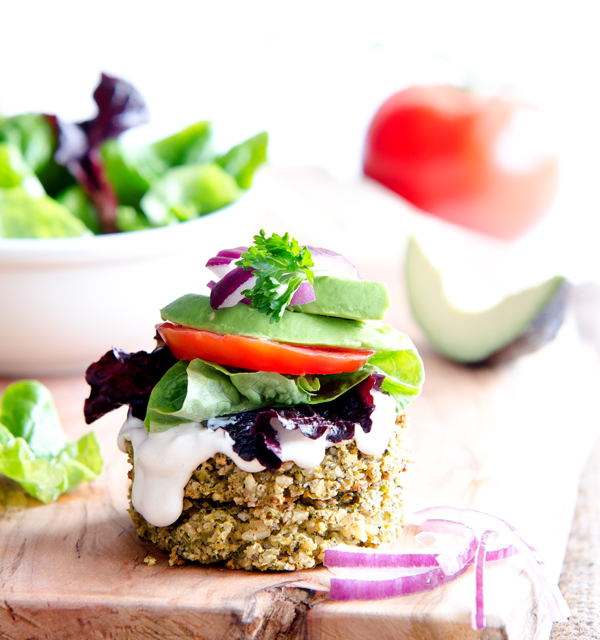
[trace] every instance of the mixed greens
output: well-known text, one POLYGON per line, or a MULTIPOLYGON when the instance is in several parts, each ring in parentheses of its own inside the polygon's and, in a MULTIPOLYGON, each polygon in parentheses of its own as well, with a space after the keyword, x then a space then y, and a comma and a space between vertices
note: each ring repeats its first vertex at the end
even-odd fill
POLYGON ((50 391, 40 382, 33 380, 23 380, 10 385, 3 394, 0 406, 0 472, 18 483, 32 496, 45 503, 49 503, 84 482, 92 480, 101 472, 103 463, 99 444, 93 432, 89 432, 76 442, 69 442, 62 428, 50 391))
POLYGON ((0 119, 0 238, 57 238, 140 230, 174 224, 216 211, 234 202, 251 186, 256 168, 266 161, 268 134, 263 132, 235 146, 224 154, 217 154, 213 147, 213 128, 209 121, 197 122, 166 138, 147 145, 127 147, 118 138, 123 132, 148 120, 148 113, 144 100, 132 85, 120 79, 103 74, 93 95, 99 112, 92 120, 76 123, 66 123, 54 115, 22 114, 0 119))

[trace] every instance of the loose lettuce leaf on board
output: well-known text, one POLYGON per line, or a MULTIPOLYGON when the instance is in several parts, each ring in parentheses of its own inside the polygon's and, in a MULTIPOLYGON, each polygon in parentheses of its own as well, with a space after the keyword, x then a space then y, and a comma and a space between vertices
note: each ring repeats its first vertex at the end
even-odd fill
POLYGON ((91 232, 82 221, 75 216, 64 206, 48 196, 32 197, 21 187, 15 187, 10 189, 0 189, 0 238, 48 238, 77 237, 91 235, 91 232))
POLYGON ((24 380, 8 386, 2 398, 0 409, 0 472, 20 484, 32 496, 45 503, 55 500, 62 494, 70 491, 83 482, 92 480, 101 472, 103 464, 99 443, 92 431, 73 443, 68 441, 60 423, 51 394, 45 386, 34 380, 24 380))
POLYGON ((67 445, 67 439, 59 420, 50 391, 43 384, 30 380, 24 380, 10 385, 4 393, 0 407, 0 421, 14 436, 24 438, 35 454, 41 456, 55 456, 67 445))

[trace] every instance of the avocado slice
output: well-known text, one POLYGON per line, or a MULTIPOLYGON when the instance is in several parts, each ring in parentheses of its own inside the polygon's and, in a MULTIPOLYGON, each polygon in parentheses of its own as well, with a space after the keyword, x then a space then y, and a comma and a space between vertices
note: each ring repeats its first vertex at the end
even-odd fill
POLYGON ((171 303, 161 310, 161 317, 165 320, 188 327, 223 334, 234 334, 294 344, 337 347, 353 349, 371 349, 384 352, 411 349, 412 345, 409 338, 386 324, 375 321, 362 322, 357 320, 286 311, 280 322, 271 323, 267 315, 246 304, 237 304, 231 307, 214 310, 210 307, 209 297, 199 294, 186 294, 171 303))
POLYGON ((426 254, 416 237, 412 235, 408 246, 405 275, 409 305, 414 318, 433 347, 446 358, 461 363, 479 363, 494 364, 512 359, 536 350, 554 338, 563 321, 571 287, 569 281, 561 275, 554 276, 537 285, 507 296, 494 305, 480 311, 468 311, 457 306, 446 295, 442 275, 426 254))
POLYGON ((288 308, 292 311, 297 311, 305 313, 330 316, 360 320, 382 320, 390 304, 390 298, 388 290, 384 283, 376 281, 330 276, 315 276, 313 285, 316 301, 288 308))

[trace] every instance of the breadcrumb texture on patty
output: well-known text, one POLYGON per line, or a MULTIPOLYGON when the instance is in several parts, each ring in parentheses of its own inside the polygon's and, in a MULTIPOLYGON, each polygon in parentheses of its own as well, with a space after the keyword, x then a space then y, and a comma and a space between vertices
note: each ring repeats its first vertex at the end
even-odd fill
MULTIPOLYGON (((296 570, 310 568, 322 563, 325 550, 340 544, 376 547, 393 544, 402 526, 403 508, 403 480, 410 454, 407 442, 407 419, 403 413, 396 421, 397 427, 385 452, 378 457, 361 454, 353 441, 330 446, 321 464, 313 469, 302 469, 291 462, 285 462, 279 470, 250 473, 241 470, 226 455, 218 454, 201 464, 193 473, 185 488, 182 516, 166 528, 150 525, 130 504, 129 512, 139 536, 170 553, 170 565, 191 561, 207 564, 223 562, 228 568, 251 570, 296 570)), ((127 446, 131 463, 133 454, 129 441, 127 446)))

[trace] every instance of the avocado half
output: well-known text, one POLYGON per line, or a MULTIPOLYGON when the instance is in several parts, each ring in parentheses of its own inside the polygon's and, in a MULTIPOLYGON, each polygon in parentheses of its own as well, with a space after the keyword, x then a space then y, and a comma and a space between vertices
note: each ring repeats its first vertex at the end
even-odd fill
POLYGON ((537 285, 507 296, 494 305, 482 310, 470 311, 460 308, 447 298, 441 273, 434 265, 415 236, 410 237, 407 254, 405 275, 409 303, 412 315, 430 343, 441 355, 456 362, 474 364, 494 364, 512 359, 536 350, 553 339, 563 322, 568 304, 571 285, 565 277, 557 275, 537 285))

